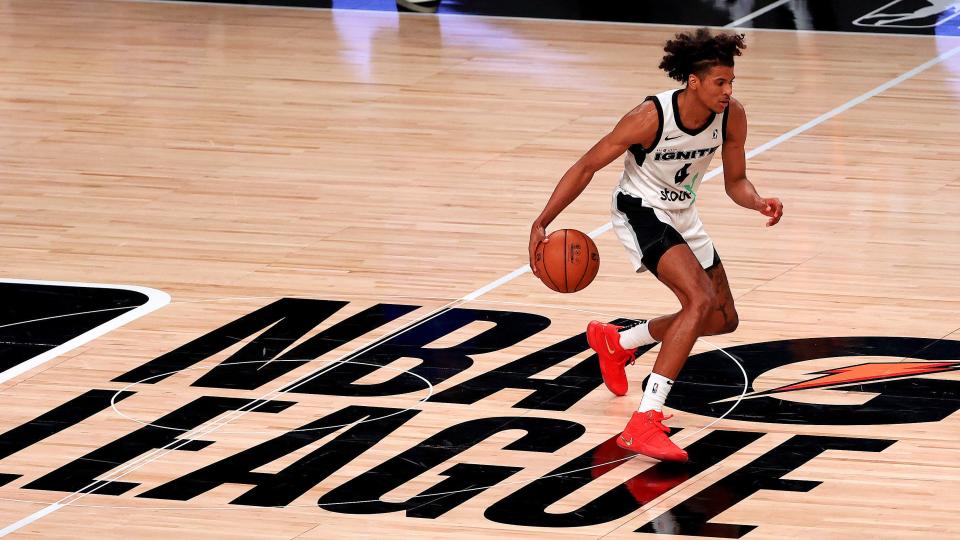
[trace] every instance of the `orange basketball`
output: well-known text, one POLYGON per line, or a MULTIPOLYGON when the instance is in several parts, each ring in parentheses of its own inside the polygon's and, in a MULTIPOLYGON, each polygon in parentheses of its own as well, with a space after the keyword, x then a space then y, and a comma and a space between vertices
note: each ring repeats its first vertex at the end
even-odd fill
POLYGON ((561 229, 551 233, 548 237, 548 242, 540 244, 536 249, 535 264, 541 280, 551 289, 563 293, 569 293, 581 290, 588 286, 597 275, 599 267, 599 255, 597 247, 590 237, 576 229, 561 229))

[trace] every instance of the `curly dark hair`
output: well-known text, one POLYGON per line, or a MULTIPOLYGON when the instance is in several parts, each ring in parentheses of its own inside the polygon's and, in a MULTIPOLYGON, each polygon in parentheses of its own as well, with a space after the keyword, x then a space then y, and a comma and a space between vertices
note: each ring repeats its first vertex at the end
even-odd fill
POLYGON ((666 54, 659 65, 671 78, 681 82, 686 82, 690 74, 701 76, 714 66, 720 65, 734 67, 734 57, 742 54, 740 50, 746 48, 743 34, 721 33, 713 34, 706 28, 701 28, 692 33, 677 33, 674 39, 667 41, 664 47, 666 54))

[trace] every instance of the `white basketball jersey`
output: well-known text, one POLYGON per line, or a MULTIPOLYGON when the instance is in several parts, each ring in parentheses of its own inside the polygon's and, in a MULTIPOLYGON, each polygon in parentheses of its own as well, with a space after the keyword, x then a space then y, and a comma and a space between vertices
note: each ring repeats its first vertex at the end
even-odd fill
POLYGON ((696 193, 714 155, 721 148, 725 134, 727 109, 721 114, 712 114, 701 128, 691 129, 683 125, 678 113, 677 99, 682 88, 663 92, 647 98, 656 105, 660 119, 659 129, 650 149, 638 145, 631 146, 626 154, 624 169, 618 189, 642 200, 644 205, 667 210, 677 210, 691 207, 696 200, 696 193))

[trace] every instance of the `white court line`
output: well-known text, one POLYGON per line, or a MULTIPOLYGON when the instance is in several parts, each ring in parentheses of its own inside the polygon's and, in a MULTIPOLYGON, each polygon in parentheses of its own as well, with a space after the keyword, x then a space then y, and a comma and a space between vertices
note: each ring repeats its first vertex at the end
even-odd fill
POLYGON ((508 274, 462 297, 463 302, 468 302, 476 299, 490 291, 499 287, 504 284, 529 271, 530 271, 530 267, 526 265, 518 268, 508 274))
POLYGON ((0 329, 10 327, 23 325, 50 320, 77 316, 98 313, 113 311, 132 310, 133 306, 127 306, 125 307, 120 307, 108 308, 78 312, 74 312, 27 320, 19 321, 0 325, 0 329))
POLYGON ((781 6, 789 2, 791 0, 779 0, 775 2, 757 10, 741 18, 731 22, 724 26, 723 28, 735 28, 746 22, 750 21, 757 17, 781 6))
MULTIPOLYGON (((793 130, 786 133, 754 149, 745 156, 749 159, 760 154, 822 123, 888 89, 909 79, 960 52, 960 45, 861 95, 793 130)), ((108 484, 110 480, 99 480, 92 490, 81 493, 76 492, 1 530, 0 537, 4 536, 53 512, 90 493, 94 493, 99 486, 108 484)), ((529 271, 529 265, 523 265, 510 273, 468 294, 440 309, 441 312, 450 306, 477 298, 507 283, 529 271)), ((135 461, 135 466, 123 468, 125 475, 156 458, 135 461)), ((610 229, 612 225, 608 223, 590 233, 590 237, 596 237, 610 229)), ((215 431, 234 418, 230 418, 217 425, 212 426, 205 434, 215 431)), ((704 180, 718 175, 723 168, 716 168, 706 175, 704 180)), ((239 415, 226 415, 238 418, 251 410, 241 411, 239 415)), ((415 322, 410 326, 400 331, 402 332, 424 321, 415 322)), ((159 451, 168 450, 161 455, 176 449, 165 447, 159 451)), ((179 439, 175 442, 186 444, 186 439, 179 439)), ((367 346, 374 346, 378 340, 367 346)), ((259 398, 251 403, 259 403, 259 398)), ((439 314, 435 312, 432 316, 439 314)))
POLYGON ((5 536, 59 509, 64 505, 58 503, 54 503, 0 530, 0 537, 5 536))
MULTIPOLYGON (((170 302, 170 296, 166 293, 155 289, 137 286, 72 282, 28 280, 0 278, 0 283, 6 283, 96 288, 107 288, 134 291, 145 295, 148 299, 146 303, 138 307, 133 308, 129 311, 29 360, 0 373, 1 384, 51 360, 62 354, 87 343, 107 333, 166 305, 170 302)), ((111 308, 106 311, 122 308, 111 308)))

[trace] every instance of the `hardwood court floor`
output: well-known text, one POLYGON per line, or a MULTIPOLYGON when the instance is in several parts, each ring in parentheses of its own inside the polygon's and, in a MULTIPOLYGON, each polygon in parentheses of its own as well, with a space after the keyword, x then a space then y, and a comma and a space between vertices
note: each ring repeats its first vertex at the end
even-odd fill
MULTIPOLYGON (((674 27, 82 0, 0 0, 0 173, 3 275, 8 278, 140 285, 170 293, 173 303, 2 385, 0 422, 5 433, 92 389, 121 390, 117 377, 281 298, 349 301, 320 329, 381 302, 422 306, 323 356, 331 361, 525 266, 528 228, 563 171, 643 97, 673 85, 655 68, 674 27)), ((159 455, 133 452, 90 477, 137 483, 124 493, 75 496, 67 476, 34 489, 25 486, 81 458, 72 475, 97 468, 93 452, 143 426, 108 409, 1 460, 0 473, 21 475, 0 487, 0 524, 15 536, 125 538, 157 537, 398 538, 635 538, 647 524, 663 533, 696 521, 754 526, 746 538, 943 538, 960 536, 955 497, 960 488, 960 377, 950 370, 907 379, 920 395, 898 396, 942 413, 942 419, 897 424, 833 414, 803 423, 732 419, 698 432, 714 418, 692 404, 670 421, 694 441, 758 437, 642 504, 633 479, 651 466, 638 458, 599 477, 546 509, 565 516, 613 489, 626 514, 575 526, 516 524, 524 504, 570 486, 533 483, 617 434, 636 405, 656 348, 630 368, 631 396, 615 399, 600 385, 562 411, 517 406, 531 391, 507 388, 469 405, 421 400, 424 390, 383 397, 292 392, 271 396, 297 404, 274 414, 250 413, 198 438, 213 444, 159 455), (139 495, 351 405, 420 410, 417 415, 279 509, 229 503, 333 439, 333 434, 294 451, 208 491, 183 501, 139 495), (455 463, 497 465, 477 473, 482 481, 516 468, 503 484, 473 493, 437 517, 409 516, 414 504, 361 514, 316 507, 317 500, 387 461, 401 471, 404 451, 459 423, 501 417, 523 417, 559 441, 554 450, 509 449, 522 431, 498 432, 379 499, 396 503, 435 486, 455 463), (751 461, 788 443, 795 434, 890 441, 872 450, 826 449, 795 463, 796 448, 746 470, 751 461), (529 484, 540 486, 498 513, 488 510, 529 484), (772 480, 750 484, 780 466, 795 492, 772 480)), ((783 199, 786 217, 774 229, 726 199, 718 179, 704 184, 697 204, 727 268, 742 322, 736 333, 709 341, 782 366, 759 373, 751 386, 758 391, 813 379, 818 371, 906 359, 897 337, 925 338, 948 352, 942 361, 960 361, 960 223, 960 55, 954 55, 749 159, 748 173, 763 194, 783 199), (856 353, 817 340, 819 355, 789 358, 797 349, 766 348, 765 341, 857 336, 893 339, 859 343, 856 353)), ((736 95, 749 111, 748 152, 960 46, 948 38, 754 31, 737 69, 736 95)), ((504 341, 476 354, 468 370, 438 378, 437 394, 581 332, 589 318, 651 317, 677 308, 668 291, 648 275, 634 276, 617 240, 609 233, 597 237, 603 263, 595 284, 575 295, 558 296, 525 272, 459 308, 537 314, 551 325, 517 344, 504 341)), ((255 390, 192 385, 238 348, 236 344, 157 384, 138 384, 117 408, 147 423, 203 396, 255 399, 306 376, 318 363, 300 367, 255 390)), ((591 231, 607 223, 610 194, 621 170, 617 159, 553 225, 591 231)), ((833 404, 856 413, 884 388, 799 391, 773 403, 833 404)), ((707 393, 712 369, 735 369, 705 341, 694 350, 720 367, 689 368, 707 393)), ((480 319, 429 345, 448 348, 496 325, 480 319)), ((589 357, 581 352, 537 375, 550 379, 589 357)), ((375 385, 397 375, 383 369, 360 382, 375 385)), ((413 370, 419 362, 401 357, 392 368, 413 370)), ((294 488, 282 483, 266 491, 271 498, 294 488)))

